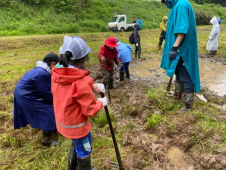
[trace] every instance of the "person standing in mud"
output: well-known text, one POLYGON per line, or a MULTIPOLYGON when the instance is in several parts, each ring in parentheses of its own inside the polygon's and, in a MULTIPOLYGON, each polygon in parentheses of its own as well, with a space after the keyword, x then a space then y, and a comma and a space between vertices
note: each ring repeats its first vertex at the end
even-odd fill
POLYGON ((163 42, 164 39, 165 41, 166 31, 168 17, 166 16, 165 15, 162 19, 162 22, 160 24, 160 32, 161 30, 159 41, 158 50, 162 49, 161 48, 161 46, 163 42))
POLYGON ((119 73, 120 81, 123 81, 124 79, 124 75, 126 72, 126 78, 130 79, 129 66, 129 64, 131 60, 131 54, 133 49, 132 46, 129 45, 125 43, 121 43, 117 37, 114 38, 116 38, 116 42, 120 45, 117 47, 116 48, 118 52, 118 56, 119 60, 123 63, 121 64, 123 65, 119 66, 119 73))
POLYGON ((56 145, 58 144, 57 140, 57 135, 55 119, 53 106, 53 97, 51 91, 51 71, 54 66, 58 63, 60 59, 59 56, 53 53, 48 53, 42 61, 37 59, 36 67, 25 74, 20 80, 16 86, 14 93, 14 129, 19 129, 28 125, 29 123, 32 128, 37 128, 43 130, 43 136, 41 141, 42 145, 47 146, 56 145))
MULTIPOLYGON (((88 59, 88 53, 92 51, 88 46, 86 42, 82 39, 78 37, 66 37, 61 48, 60 62, 52 70, 51 88, 53 96, 53 100, 56 122, 57 128, 60 133, 67 138, 72 139, 72 143, 69 154, 68 165, 68 170, 76 170, 78 167, 78 170, 91 170, 92 137, 91 134, 91 124, 88 118, 95 116, 103 107, 107 105, 107 97, 101 98, 96 100, 92 90, 94 90, 99 93, 105 93, 105 89, 103 84, 94 84, 93 79, 89 76, 91 72, 85 70, 85 64, 88 59)), ((97 170, 97 168, 93 168, 92 170, 97 170)))
POLYGON ((118 45, 115 37, 110 37, 106 40, 105 41, 105 45, 101 46, 98 56, 100 68, 102 71, 104 79, 103 82, 106 88, 106 85, 109 85, 109 89, 113 89, 114 87, 113 83, 114 79, 113 77, 114 61, 118 66, 120 61, 118 57, 118 53, 116 48, 118 45))
POLYGON ((218 42, 220 31, 220 26, 217 18, 214 16, 210 21, 211 24, 213 24, 213 29, 212 27, 211 33, 208 40, 206 49, 209 50, 211 51, 206 55, 216 55, 216 53, 218 49, 218 42))
POLYGON ((139 59, 140 59, 141 51, 140 37, 139 30, 139 25, 137 22, 134 26, 133 34, 135 47, 135 59, 137 56, 137 54, 139 59))
POLYGON ((166 7, 171 9, 168 17, 167 26, 166 39, 165 43, 160 67, 166 70, 166 75, 173 78, 174 72, 176 76, 175 83, 175 88, 174 97, 178 100, 183 96, 184 107, 178 112, 184 112, 192 110, 193 106, 194 96, 194 92, 198 93, 201 89, 199 72, 198 57, 198 49, 197 40, 196 23, 195 14, 191 5, 188 0, 162 0, 166 7))

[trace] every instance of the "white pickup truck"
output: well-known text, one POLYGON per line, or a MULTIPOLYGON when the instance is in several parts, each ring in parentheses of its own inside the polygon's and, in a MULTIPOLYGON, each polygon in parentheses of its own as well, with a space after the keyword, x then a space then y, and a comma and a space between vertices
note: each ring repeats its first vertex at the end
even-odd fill
POLYGON ((123 32, 127 30, 133 30, 134 28, 135 23, 127 23, 127 19, 126 15, 117 15, 113 16, 111 20, 108 24, 108 30, 110 30, 114 32, 119 31, 123 32))

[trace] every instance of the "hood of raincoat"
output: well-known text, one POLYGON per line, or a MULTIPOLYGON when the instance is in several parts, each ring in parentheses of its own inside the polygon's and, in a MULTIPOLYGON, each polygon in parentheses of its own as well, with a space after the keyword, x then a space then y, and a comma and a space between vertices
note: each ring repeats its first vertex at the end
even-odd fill
POLYGON ((166 0, 165 6, 166 4, 167 8, 171 8, 175 5, 173 4, 176 4, 178 0, 166 0))
POLYGON ((91 72, 76 68, 66 68, 68 67, 58 68, 54 67, 52 70, 52 75, 53 73, 52 79, 53 77, 55 78, 51 80, 55 83, 62 84, 70 84, 77 81, 78 80, 84 77, 84 76, 88 76, 91 72))
POLYGON ((165 15, 162 19, 163 22, 166 22, 168 19, 167 15, 166 17, 165 15))
POLYGON ((218 20, 215 16, 210 20, 210 24, 211 23, 214 25, 220 24, 218 22, 218 20))
POLYGON ((139 24, 137 22, 134 26, 134 29, 139 30, 139 24))
POLYGON ((44 69, 51 74, 51 70, 47 63, 44 62, 40 60, 37 60, 36 63, 36 67, 40 67, 44 69))

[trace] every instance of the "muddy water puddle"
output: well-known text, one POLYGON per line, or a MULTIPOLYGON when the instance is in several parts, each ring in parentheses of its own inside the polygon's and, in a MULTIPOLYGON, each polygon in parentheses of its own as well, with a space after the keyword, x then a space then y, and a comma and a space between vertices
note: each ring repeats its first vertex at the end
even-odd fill
POLYGON ((166 169, 169 170, 193 170, 194 168, 193 166, 188 164, 185 160, 184 157, 185 157, 184 153, 183 153, 179 150, 180 149, 176 147, 172 147, 168 150, 167 154, 167 158, 168 156, 169 161, 168 165, 166 169))
MULTIPOLYGON (((205 87, 207 88, 211 91, 215 92, 217 95, 222 96, 226 95, 226 65, 222 65, 221 63, 211 62, 210 60, 206 59, 199 59, 200 79, 202 88, 205 87)), ((164 70, 160 68, 160 64, 161 54, 152 54, 148 56, 148 54, 144 54, 149 57, 146 57, 143 61, 136 60, 138 59, 133 60, 130 66, 130 70, 131 74, 138 76, 138 77, 147 79, 155 77, 158 79, 163 79, 167 81, 170 79, 165 75, 165 71, 164 70)))

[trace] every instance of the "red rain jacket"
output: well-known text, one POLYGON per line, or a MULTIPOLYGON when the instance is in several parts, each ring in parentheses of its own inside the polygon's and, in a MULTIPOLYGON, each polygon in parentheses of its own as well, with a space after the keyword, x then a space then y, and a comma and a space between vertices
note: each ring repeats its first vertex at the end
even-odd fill
POLYGON ((100 69, 103 70, 113 71, 114 65, 114 61, 117 64, 119 64, 120 60, 118 58, 118 53, 116 48, 112 49, 114 50, 109 49, 106 45, 102 45, 104 46, 101 46, 98 56, 99 60, 100 69), (106 61, 104 64, 101 62, 101 58, 104 57, 105 57, 106 61), (106 70, 105 68, 106 66, 106 70))
POLYGON ((57 129, 63 136, 73 139, 77 139, 86 136, 90 132, 91 128, 91 124, 88 118, 93 116, 97 114, 99 110, 103 107, 103 103, 100 101, 95 99, 93 92, 93 79, 88 76, 91 72, 75 68, 55 68, 55 66, 52 70, 51 85, 51 89, 53 96, 53 100, 55 116, 56 121, 57 129))

